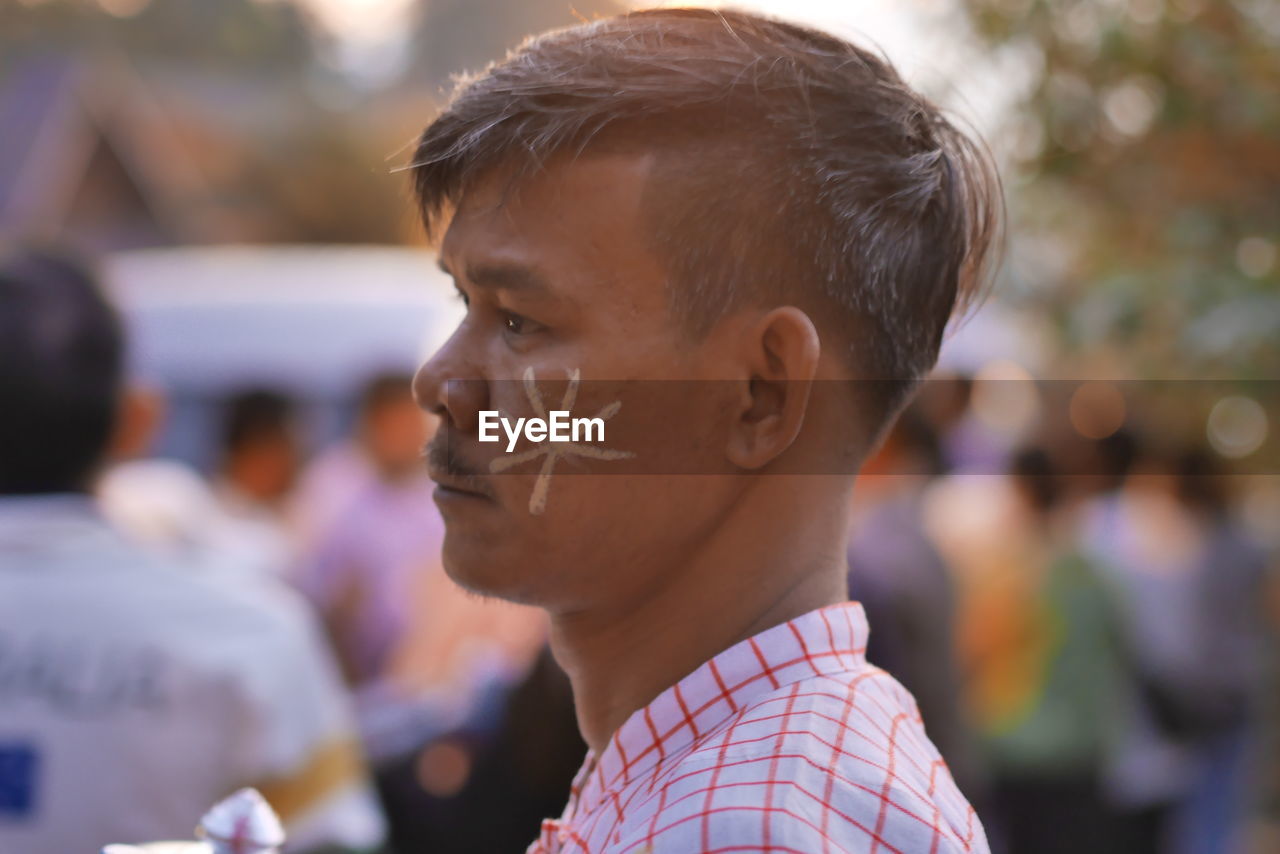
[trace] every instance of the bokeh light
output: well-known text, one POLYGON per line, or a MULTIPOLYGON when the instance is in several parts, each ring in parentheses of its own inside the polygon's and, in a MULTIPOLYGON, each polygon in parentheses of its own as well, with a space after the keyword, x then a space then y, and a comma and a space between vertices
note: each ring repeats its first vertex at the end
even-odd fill
POLYGON ((1123 395, 1113 382, 1088 382, 1082 384, 1073 392, 1069 406, 1069 418, 1074 429, 1082 436, 1089 439, 1102 439, 1112 435, 1125 423, 1126 405, 1123 395))
POLYGON ((1207 421, 1207 437, 1213 448, 1225 457, 1237 459, 1249 456, 1262 446, 1268 435, 1268 420, 1265 410, 1256 400, 1243 396, 1228 396, 1217 402, 1211 411, 1207 421))

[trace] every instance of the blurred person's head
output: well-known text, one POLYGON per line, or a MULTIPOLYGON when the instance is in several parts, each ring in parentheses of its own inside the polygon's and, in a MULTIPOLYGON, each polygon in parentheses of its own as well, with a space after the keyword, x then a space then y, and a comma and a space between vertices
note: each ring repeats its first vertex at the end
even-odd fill
POLYGON ((391 372, 375 376, 366 383, 360 395, 357 433, 361 446, 382 477, 391 480, 398 480, 421 472, 423 446, 430 437, 430 418, 417 406, 412 393, 412 374, 391 372))
POLYGON ((222 424, 222 452, 221 475, 238 492, 254 501, 271 504, 282 500, 293 486, 301 460, 301 448, 297 432, 295 403, 288 395, 271 389, 249 389, 234 394, 225 402, 222 424))
POLYGON ((122 395, 124 339, 120 321, 87 269, 59 254, 33 250, 19 250, 0 258, 0 495, 87 491, 112 442, 122 395))
POLYGON ((1100 476, 1098 484, 1101 491, 1114 491, 1122 486, 1132 471, 1140 456, 1141 450, 1137 436, 1129 429, 1122 427, 1109 435, 1093 442, 1093 461, 1100 476))
POLYGON ((1220 518, 1228 514, 1231 504, 1231 483, 1220 458, 1202 444, 1183 449, 1177 456, 1174 469, 1177 477, 1176 494, 1185 507, 1194 512, 1210 518, 1220 518))
MULTIPOLYGON (((440 240, 441 260, 467 303, 466 320, 417 375, 416 392, 424 407, 443 417, 431 461, 447 526, 445 565, 466 586, 562 610, 652 589, 662 571, 725 543, 736 524, 750 532, 737 540, 803 539, 822 550, 843 537, 843 515, 855 471, 922 375, 934 364, 947 320, 980 289, 996 227, 999 191, 986 155, 877 55, 822 32, 741 12, 672 9, 637 12, 543 35, 461 85, 445 112, 424 131, 413 162, 415 186, 428 233, 440 240), (577 402, 588 414, 618 399, 621 416, 609 427, 636 461, 607 468, 579 464, 574 476, 558 480, 543 510, 531 497, 541 457, 518 476, 489 477, 488 463, 500 456, 476 440, 480 410, 528 414, 523 375, 562 380, 577 371, 585 383, 577 402), (674 386, 664 412, 648 413, 630 397, 643 382, 708 380, 682 398, 674 386), (643 477, 675 455, 702 477, 643 477), (796 469, 836 472, 831 477, 788 477, 796 469), (627 432, 623 422, 647 416, 649 427, 627 432)), ((798 556, 770 584, 781 584, 814 563, 798 556)))
POLYGON ((1061 497, 1061 483, 1060 476, 1052 456, 1046 449, 1039 447, 1027 447, 1016 452, 1010 460, 1009 471, 1017 493, 1027 507, 1037 516, 1048 516, 1058 504, 1061 497))

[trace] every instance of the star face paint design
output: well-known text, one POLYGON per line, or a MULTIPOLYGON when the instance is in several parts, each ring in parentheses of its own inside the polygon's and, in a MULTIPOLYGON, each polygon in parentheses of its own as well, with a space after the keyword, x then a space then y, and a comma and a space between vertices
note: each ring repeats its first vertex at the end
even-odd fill
MULTIPOLYGON (((635 457, 633 452, 602 448, 575 442, 553 442, 547 441, 527 450, 494 459, 489 464, 490 473, 497 474, 542 457, 543 461, 530 496, 528 508, 531 515, 541 515, 545 510, 555 463, 562 458, 577 458, 610 461, 635 457)), ((537 418, 547 419, 548 412, 538 388, 532 367, 527 367, 523 375, 523 390, 537 418)), ((575 369, 568 373, 568 384, 557 409, 571 413, 576 400, 580 381, 580 369, 575 369)), ((601 408, 593 417, 607 422, 621 410, 621 400, 615 400, 601 408)))

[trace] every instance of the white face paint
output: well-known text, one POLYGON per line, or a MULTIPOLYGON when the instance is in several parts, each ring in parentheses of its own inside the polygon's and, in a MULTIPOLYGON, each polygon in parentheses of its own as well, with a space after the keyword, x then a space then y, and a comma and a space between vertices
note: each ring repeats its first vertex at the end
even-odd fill
MULTIPOLYGON (((572 441, 547 441, 520 453, 511 454, 491 460, 489 467, 491 473, 497 474, 540 457, 544 458, 530 497, 528 508, 531 515, 540 515, 545 511, 554 467, 558 459, 575 457, 607 461, 630 458, 635 454, 631 452, 607 449, 572 441)), ((548 412, 536 383, 533 369, 529 366, 523 374, 523 387, 527 398, 536 416, 544 420, 548 419, 548 412)), ((580 370, 575 368, 568 375, 568 384, 556 412, 571 413, 576 400, 580 379, 580 370)), ((590 420, 600 422, 600 435, 603 436, 603 425, 620 411, 622 404, 619 399, 602 407, 590 420)))

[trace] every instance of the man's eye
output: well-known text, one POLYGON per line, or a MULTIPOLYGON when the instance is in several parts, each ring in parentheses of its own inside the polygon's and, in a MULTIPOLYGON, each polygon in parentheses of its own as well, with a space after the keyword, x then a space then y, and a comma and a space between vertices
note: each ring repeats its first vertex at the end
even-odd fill
POLYGON ((525 333, 533 325, 527 319, 517 314, 509 312, 504 312, 503 317, 503 322, 505 330, 512 334, 519 335, 525 333))

